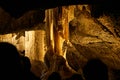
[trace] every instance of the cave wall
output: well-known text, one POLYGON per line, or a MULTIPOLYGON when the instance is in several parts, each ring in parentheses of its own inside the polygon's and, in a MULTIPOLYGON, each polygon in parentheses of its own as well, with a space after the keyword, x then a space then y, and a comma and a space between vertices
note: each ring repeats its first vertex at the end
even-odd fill
MULTIPOLYGON (((69 48, 67 53, 66 54, 67 60, 69 65, 73 68, 78 72, 82 69, 80 68, 85 66, 83 65, 90 59, 94 58, 98 58, 101 60, 108 66, 109 70, 109 80, 112 80, 119 79, 119 71, 117 74, 113 71, 114 69, 120 71, 119 70, 120 66, 120 57, 119 48, 120 50, 119 44, 120 46, 119 39, 119 24, 118 21, 116 21, 119 17, 119 15, 116 16, 118 16, 117 19, 115 17, 117 13, 115 14, 112 12, 102 12, 98 17, 98 13, 97 15, 96 13, 97 17, 95 17, 95 13, 94 12, 94 17, 91 11, 91 7, 87 6, 89 7, 89 10, 85 9, 88 7, 84 6, 83 6, 81 10, 81 6, 78 5, 76 8, 73 8, 77 11, 75 11, 75 15, 74 19, 70 21, 69 30, 70 28, 70 42, 72 43, 73 49, 73 50, 71 50, 71 47, 69 48), (75 51, 74 48, 76 49, 75 51), (90 13, 89 11, 90 9, 90 13), (116 24, 117 22, 118 24, 116 24)), ((97 10, 96 11, 97 13, 97 10)))
POLYGON ((7 42, 9 42, 15 45, 19 51, 23 51, 25 48, 24 46, 25 42, 24 44, 25 40, 24 42, 25 37, 23 36, 18 37, 20 38, 16 38, 20 35, 15 33, 9 33, 11 34, 0 35, 0 41, 7 42), (17 37, 17 35, 18 35, 18 36, 17 37))
POLYGON ((31 60, 44 61, 44 55, 46 50, 45 49, 45 43, 46 45, 45 38, 45 31, 43 30, 37 30, 33 31, 25 31, 25 52, 26 50, 25 55, 28 56, 31 60))

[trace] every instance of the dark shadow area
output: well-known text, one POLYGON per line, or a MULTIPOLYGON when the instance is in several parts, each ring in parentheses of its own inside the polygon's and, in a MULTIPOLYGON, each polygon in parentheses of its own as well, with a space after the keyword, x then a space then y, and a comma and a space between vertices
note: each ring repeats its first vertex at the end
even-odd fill
POLYGON ((107 3, 108 2, 109 4, 109 0, 16 0, 18 1, 14 0, 0 0, 0 6, 4 9, 6 9, 4 10, 11 14, 11 16, 13 16, 17 18, 24 14, 25 12, 35 9, 39 9, 40 10, 52 8, 60 6, 74 5, 83 4, 92 4, 107 3))
POLYGON ((29 58, 25 56, 21 56, 21 61, 24 74, 24 79, 27 80, 40 80, 40 78, 35 75, 31 70, 31 63, 29 58))
POLYGON ((21 56, 16 47, 16 46, 13 45, 13 44, 6 42, 0 42, 0 55, 1 53, 0 57, 1 55, 0 62, 1 65, 0 66, 0 71, 1 75, 0 76, 1 80, 7 80, 9 78, 11 80, 40 80, 40 79, 39 77, 35 77, 37 76, 33 73, 32 73, 31 69, 31 65, 30 60, 28 57, 22 56, 21 56))
POLYGON ((91 5, 91 15, 96 18, 97 18, 104 14, 107 15, 114 15, 112 16, 116 17, 120 16, 120 7, 118 3, 116 2, 118 1, 111 1, 107 2, 106 0, 106 2, 98 4, 91 5))
POLYGON ((1 80, 4 79, 2 80, 7 80, 8 78, 12 80, 24 80, 23 77, 23 72, 20 60, 19 52, 18 52, 16 47, 13 45, 9 43, 5 42, 0 42, 0 55, 1 53, 0 57, 1 55, 0 62, 0 71, 1 75, 0 76, 1 80))
POLYGON ((112 69, 113 76, 115 79, 116 80, 120 80, 120 68, 119 70, 117 69, 112 69))
POLYGON ((62 79, 59 73, 57 72, 52 72, 48 77, 48 79, 46 80, 62 80, 62 79))
POLYGON ((88 60, 87 64, 84 66, 83 71, 84 76, 86 80, 108 80, 108 69, 106 65, 107 64, 105 64, 99 59, 90 59, 92 60, 88 60))
POLYGON ((69 78, 65 80, 84 80, 80 74, 75 73, 69 78))

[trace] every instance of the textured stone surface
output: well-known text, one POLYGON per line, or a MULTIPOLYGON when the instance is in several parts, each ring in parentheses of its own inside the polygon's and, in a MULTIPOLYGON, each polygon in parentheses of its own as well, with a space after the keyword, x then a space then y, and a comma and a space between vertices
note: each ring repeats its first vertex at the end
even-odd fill
MULTIPOLYGON (((76 6, 70 6, 68 9, 69 14, 68 12, 69 32, 69 44, 66 45, 67 49, 66 55, 65 56, 66 60, 71 68, 80 73, 82 73, 81 69, 82 69, 88 60, 92 58, 98 58, 102 60, 110 69, 111 67, 111 73, 114 74, 119 74, 119 71, 118 73, 114 73, 117 72, 116 70, 120 69, 120 26, 119 19, 120 21, 119 15, 118 15, 117 19, 115 14, 115 16, 111 14, 112 15, 106 15, 106 14, 99 16, 101 17, 96 18, 91 15, 90 7, 86 5, 80 5, 76 6)), ((45 34, 44 33, 42 30, 49 34, 48 30, 46 30, 44 29, 44 25, 36 25, 35 27, 33 26, 36 21, 39 22, 39 20, 36 20, 37 18, 34 13, 34 11, 29 12, 29 15, 26 14, 24 15, 20 18, 15 20, 15 19, 10 17, 10 15, 5 12, 1 9, 0 10, 0 29, 3 33, 5 29, 5 34, 8 30, 11 32, 14 30, 17 30, 17 26, 19 28, 16 34, 0 35, 0 41, 4 41, 4 40, 17 44, 18 48, 22 47, 25 48, 26 54, 29 58, 33 60, 37 60, 36 62, 32 61, 33 66, 32 68, 36 75, 38 75, 38 76, 42 74, 42 69, 46 69, 42 63, 39 63, 39 60, 43 60, 45 51, 44 50, 50 45, 43 42, 45 41, 43 40, 48 39, 49 35, 45 34), (21 37, 22 33, 20 29, 24 29, 27 30, 31 29, 31 27, 34 27, 33 30, 24 32, 24 30, 23 31, 24 35, 22 36, 21 37), (12 25, 14 26, 10 27, 8 26, 11 25, 11 21, 13 20, 12 25), (24 39, 25 37, 25 42, 20 38, 24 39), (42 65, 42 68, 40 68, 40 65, 42 65), (41 70, 39 71, 35 70, 37 69, 41 70), (34 19, 33 20, 33 21, 30 20, 34 19), (47 36, 47 38, 44 37, 47 36), (16 43, 20 42, 19 43, 19 44, 16 43), (16 37, 17 35, 17 39, 16 37)), ((62 61, 61 58, 53 57, 54 56, 49 54, 48 57, 47 65, 51 65, 50 69, 54 71, 55 70, 59 68, 62 75, 64 72, 60 61, 62 61), (50 63, 48 62, 49 60, 50 62, 50 63), (60 65, 56 65, 57 64, 58 64, 60 65)), ((45 26, 54 26, 57 24, 53 23, 51 24, 52 19, 51 21, 46 22, 47 25, 45 26)), ((53 17, 54 19, 53 15, 51 16, 46 16, 49 17, 53 17)), ((65 70, 66 68, 66 64, 65 66, 65 70)))

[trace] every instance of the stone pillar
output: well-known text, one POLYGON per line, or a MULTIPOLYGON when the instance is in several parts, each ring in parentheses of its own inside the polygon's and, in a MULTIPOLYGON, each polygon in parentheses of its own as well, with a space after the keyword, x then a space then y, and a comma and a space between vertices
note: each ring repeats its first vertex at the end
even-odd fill
POLYGON ((55 40, 54 38, 55 48, 55 52, 58 54, 63 56, 64 55, 63 48, 63 43, 66 39, 67 42, 69 39, 69 32, 68 28, 69 30, 68 19, 68 6, 64 6, 62 7, 58 7, 54 9, 54 18, 55 16, 54 20, 54 24, 55 24, 54 29, 54 33, 55 35, 54 36, 55 40))
POLYGON ((46 37, 47 43, 47 47, 52 49, 53 51, 54 49, 54 39, 53 26, 54 26, 53 19, 54 15, 53 17, 53 9, 50 9, 46 10, 45 14, 46 12, 45 17, 46 15, 45 19, 46 25, 45 24, 46 28, 46 37))

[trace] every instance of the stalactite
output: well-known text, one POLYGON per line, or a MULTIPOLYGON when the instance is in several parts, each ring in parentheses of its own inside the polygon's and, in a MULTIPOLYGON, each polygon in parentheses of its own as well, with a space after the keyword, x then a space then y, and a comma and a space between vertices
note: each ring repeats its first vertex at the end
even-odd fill
POLYGON ((53 51, 54 49, 54 39, 53 35, 54 37, 53 30, 53 9, 49 9, 47 10, 46 11, 46 29, 47 27, 46 31, 47 45, 47 47, 52 49, 53 51))
POLYGON ((62 48, 63 41, 62 40, 64 36, 63 34, 63 30, 62 19, 62 7, 59 7, 55 8, 54 12, 55 16, 54 20, 55 24, 54 29, 54 36, 55 34, 54 38, 56 39, 54 39, 55 47, 55 53, 59 55, 63 55, 62 48))

